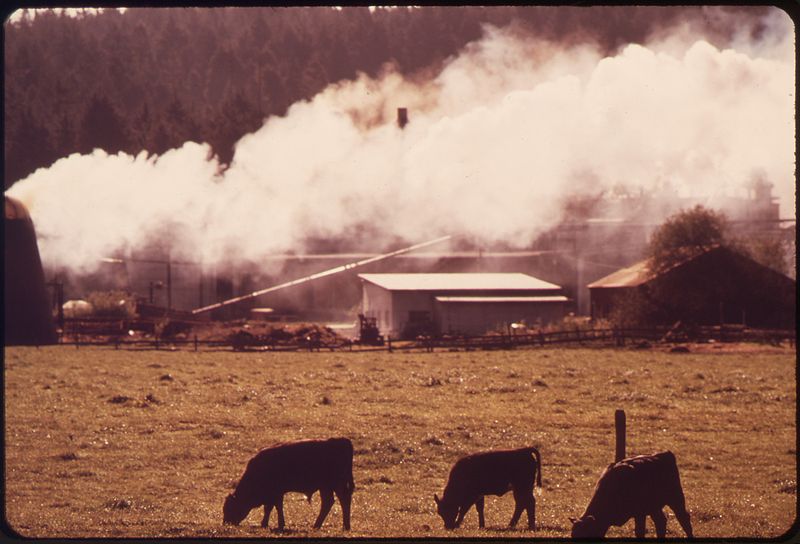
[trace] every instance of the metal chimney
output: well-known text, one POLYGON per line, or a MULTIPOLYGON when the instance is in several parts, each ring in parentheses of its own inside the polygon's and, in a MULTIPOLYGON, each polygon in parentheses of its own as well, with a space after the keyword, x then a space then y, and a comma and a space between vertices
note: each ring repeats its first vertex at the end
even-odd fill
POLYGON ((403 107, 397 108, 397 123, 400 129, 403 129, 408 123, 408 115, 407 108, 403 107))

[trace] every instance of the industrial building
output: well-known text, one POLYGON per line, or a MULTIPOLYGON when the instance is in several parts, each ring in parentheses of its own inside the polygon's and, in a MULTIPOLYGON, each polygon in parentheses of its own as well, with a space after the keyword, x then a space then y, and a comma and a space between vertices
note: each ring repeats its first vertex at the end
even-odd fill
POLYGON ((521 322, 546 324, 564 317, 568 300, 559 286, 522 273, 386 273, 382 274, 358 274, 362 284, 362 311, 366 316, 376 318, 381 333, 397 338, 407 338, 422 334, 482 334, 490 330, 504 329, 513 322, 521 322))
MULTIPOLYGON (((642 257, 653 229, 670 213, 697 203, 677 196, 667 187, 656 193, 617 190, 576 197, 567 202, 561 222, 541 232, 533 242, 521 248, 514 240, 492 242, 490 246, 466 236, 453 234, 446 245, 380 253, 400 243, 399 239, 390 244, 374 233, 335 239, 304 239, 304 253, 290 252, 237 263, 205 263, 168 236, 141 248, 115 252, 103 258, 94 272, 76 274, 60 268, 44 269, 52 289, 51 313, 57 312, 57 301, 84 298, 93 292, 124 291, 136 298, 140 316, 168 316, 179 319, 226 321, 254 317, 285 321, 302 320, 340 324, 354 323, 366 300, 364 279, 368 275, 448 275, 448 282, 460 276, 520 273, 549 282, 549 290, 510 292, 504 288, 452 290, 444 288, 434 296, 426 294, 427 305, 411 316, 403 308, 388 310, 385 303, 376 314, 381 331, 394 336, 431 327, 442 333, 455 332, 481 333, 508 321, 549 322, 570 311, 578 315, 606 316, 616 291, 604 283, 605 275, 642 257), (550 300, 541 297, 562 297, 550 300)), ((747 197, 717 197, 713 204, 729 213, 735 236, 783 241, 787 247, 795 244, 795 220, 779 219, 779 206, 768 181, 758 178, 747 187, 747 197)), ((408 122, 408 111, 398 111, 398 125, 408 122)), ((7 238, 6 261, 17 259, 9 254, 11 243, 7 238)), ((372 296, 392 300, 388 294, 379 295, 374 286, 372 296)), ((6 316, 18 313, 7 305, 6 316)))
POLYGON ((652 272, 649 259, 641 261, 589 284, 592 318, 620 317, 620 312, 628 311, 626 304, 636 303, 634 297, 649 305, 649 319, 669 325, 677 320, 703 325, 738 324, 752 327, 793 329, 796 325, 796 280, 767 267, 742 254, 722 246, 717 246, 704 252, 690 256, 668 269, 659 273, 652 272), (665 293, 673 295, 666 298, 665 293))

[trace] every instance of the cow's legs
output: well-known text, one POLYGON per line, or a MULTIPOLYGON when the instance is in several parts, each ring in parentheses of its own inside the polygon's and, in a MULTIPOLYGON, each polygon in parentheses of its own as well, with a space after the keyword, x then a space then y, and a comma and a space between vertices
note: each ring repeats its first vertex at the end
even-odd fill
POLYGON ((509 524, 510 527, 515 527, 523 511, 526 510, 528 515, 528 529, 535 529, 535 498, 534 500, 532 489, 529 490, 519 491, 516 488, 513 493, 515 501, 515 509, 509 524))
POLYGON ((283 508, 283 496, 281 495, 276 501, 275 506, 277 511, 278 519, 278 530, 282 531, 285 526, 285 522, 283 508))
POLYGON ((533 491, 531 490, 530 500, 528 504, 527 510, 528 520, 528 528, 531 530, 535 530, 535 525, 536 503, 535 498, 533 495, 533 491))
POLYGON ((681 500, 674 504, 669 505, 675 514, 680 524, 687 536, 687 538, 693 538, 693 532, 689 514, 685 507, 685 501, 681 496, 681 500))
POLYGON ((343 521, 343 530, 350 530, 350 510, 352 498, 352 490, 345 486, 335 491, 336 495, 339 500, 342 509, 343 521))
POLYGON ((635 536, 640 539, 645 537, 646 529, 646 515, 635 516, 635 536))
POLYGON ((317 519, 314 525, 314 529, 319 529, 322 525, 330 510, 334 502, 333 490, 329 489, 320 489, 321 504, 321 508, 317 519))
POLYGON ((520 499, 515 493, 514 497, 515 501, 515 509, 511 519, 509 523, 509 527, 515 527, 523 510, 524 510, 524 506, 520 499))
POLYGON ((657 538, 662 539, 666 537, 666 530, 667 520, 665 515, 662 510, 658 510, 651 513, 650 516, 653 520, 655 527, 656 534, 657 538))
POLYGON ((457 517, 455 521, 455 527, 458 528, 462 522, 467 512, 473 504, 472 502, 465 502, 460 505, 459 510, 457 517))
POLYGON ((480 496, 475 503, 476 509, 478 513, 479 524, 479 528, 485 528, 484 507, 484 497, 480 496))
POLYGON ((264 503, 264 514, 263 518, 261 522, 261 528, 267 528, 271 512, 273 508, 273 503, 264 503))

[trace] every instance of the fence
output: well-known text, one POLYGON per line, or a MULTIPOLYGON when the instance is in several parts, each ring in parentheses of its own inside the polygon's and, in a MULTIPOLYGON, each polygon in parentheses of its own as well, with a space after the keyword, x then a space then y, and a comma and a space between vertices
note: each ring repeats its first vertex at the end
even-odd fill
POLYGON ((326 342, 312 336, 297 340, 278 340, 247 335, 233 334, 224 340, 202 340, 188 335, 166 336, 153 335, 151 339, 132 340, 126 334, 134 324, 127 320, 74 320, 66 326, 59 343, 63 345, 74 345, 78 350, 82 346, 112 346, 116 349, 219 349, 242 351, 394 351, 413 350, 431 352, 438 350, 490 350, 567 345, 624 346, 644 347, 657 342, 681 343, 690 342, 755 342, 776 345, 787 342, 794 348, 796 341, 796 330, 776 330, 750 329, 739 326, 726 326, 685 328, 673 327, 580 329, 552 331, 537 331, 526 334, 495 334, 476 336, 419 337, 411 341, 388 340, 381 346, 364 345, 348 339, 326 342), (65 336, 72 336, 72 341, 65 340, 65 336))

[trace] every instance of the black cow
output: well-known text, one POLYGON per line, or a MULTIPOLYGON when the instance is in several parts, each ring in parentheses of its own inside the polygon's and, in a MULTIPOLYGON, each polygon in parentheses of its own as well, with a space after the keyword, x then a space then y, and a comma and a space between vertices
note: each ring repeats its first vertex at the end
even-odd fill
POLYGON ((512 450, 502 450, 477 453, 460 458, 452 468, 442 498, 434 497, 439 516, 443 519, 445 528, 452 529, 459 526, 470 507, 474 504, 479 515, 479 527, 484 528, 484 495, 502 496, 511 489, 515 500, 515 510, 508 526, 514 527, 519 519, 523 510, 527 511, 529 529, 535 529, 535 499, 533 495, 534 481, 541 489, 541 463, 539 451, 533 447, 512 450))
POLYGON ((664 538, 666 534, 666 516, 662 510, 664 506, 669 506, 675 514, 688 538, 693 538, 690 516, 685 507, 685 499, 674 454, 667 452, 632 457, 609 465, 602 474, 595 488, 594 495, 582 516, 577 520, 573 519, 572 538, 603 538, 611 525, 622 526, 631 518, 635 519, 635 538, 644 538, 646 517, 650 516, 653 520, 658 538, 664 538))
POLYGON ((334 502, 334 492, 339 500, 342 510, 344 530, 350 530, 350 507, 354 485, 352 469, 353 447, 348 438, 332 438, 327 440, 308 440, 278 444, 260 451, 249 462, 233 493, 226 497, 223 508, 223 519, 225 523, 239 524, 253 508, 264 505, 264 517, 260 525, 266 529, 273 506, 278 510, 278 530, 284 529, 283 495, 288 492, 300 492, 306 495, 309 501, 316 491, 320 491, 321 509, 314 526, 320 529, 334 502))

